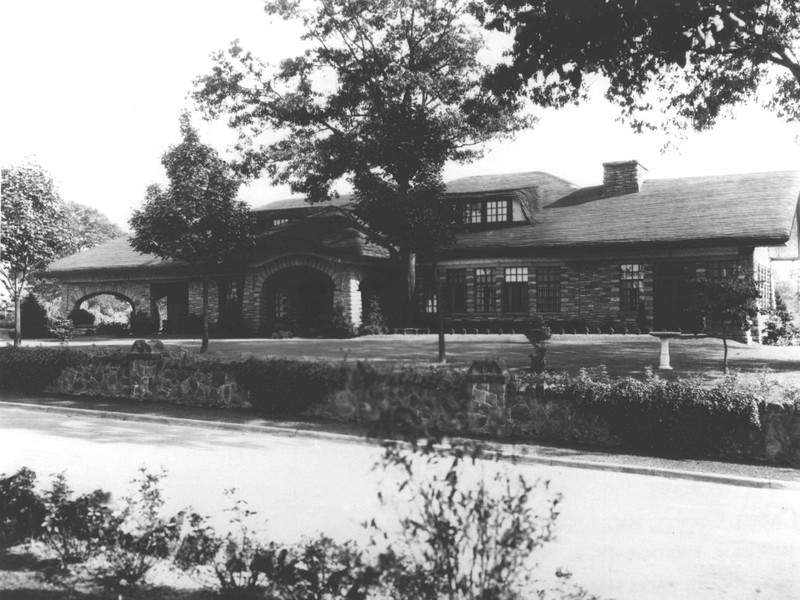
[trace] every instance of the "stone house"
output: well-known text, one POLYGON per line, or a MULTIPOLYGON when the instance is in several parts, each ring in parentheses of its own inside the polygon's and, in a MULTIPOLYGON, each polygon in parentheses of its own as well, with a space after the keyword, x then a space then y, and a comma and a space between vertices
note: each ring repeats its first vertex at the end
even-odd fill
MULTIPOLYGON (((725 278, 743 271, 754 275, 762 287, 761 309, 772 308, 771 261, 798 259, 798 207, 800 172, 791 171, 653 180, 645 179, 646 170, 636 161, 604 163, 603 184, 583 188, 544 172, 468 177, 447 183, 448 197, 463 206, 465 224, 452 249, 438 257, 437 282, 429 265, 418 262, 419 326, 429 326, 440 307, 449 329, 508 330, 536 313, 564 327, 688 328, 689 281, 696 277, 725 278)), ((257 247, 246 264, 214 273, 211 301, 212 319, 237 314, 253 332, 267 334, 283 328, 309 333, 324 327, 338 302, 357 325, 361 322, 363 299, 375 294, 390 315, 396 313, 397 265, 389 249, 375 243, 366 228, 348 215, 349 196, 314 206, 298 199, 275 202, 254 210, 259 229, 257 247)), ((138 254, 122 238, 52 263, 48 275, 62 282, 65 313, 95 294, 110 293, 129 301, 135 310, 158 312, 165 330, 175 330, 186 315, 200 313, 200 274, 189 265, 138 254)))

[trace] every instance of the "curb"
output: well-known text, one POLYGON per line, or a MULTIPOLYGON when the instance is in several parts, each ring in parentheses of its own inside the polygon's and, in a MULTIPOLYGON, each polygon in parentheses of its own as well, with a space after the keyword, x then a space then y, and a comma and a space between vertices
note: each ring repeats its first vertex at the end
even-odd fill
MULTIPOLYGON (((754 488, 795 490, 800 491, 800 482, 784 481, 671 469, 591 461, 578 459, 545 457, 532 455, 523 447, 513 446, 511 452, 501 445, 488 445, 488 451, 505 460, 522 464, 574 468, 658 477, 754 488)), ((80 408, 0 401, 0 406, 12 407, 49 413, 85 416, 115 420, 254 433, 265 433, 282 437, 295 437, 369 446, 375 446, 376 442, 361 436, 268 425, 254 425, 165 416, 156 416, 80 408)))

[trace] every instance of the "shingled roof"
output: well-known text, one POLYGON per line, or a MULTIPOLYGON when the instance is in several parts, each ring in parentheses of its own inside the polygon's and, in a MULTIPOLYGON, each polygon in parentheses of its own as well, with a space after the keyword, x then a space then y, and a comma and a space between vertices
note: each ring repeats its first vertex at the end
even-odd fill
MULTIPOLYGON (((602 186, 580 187, 543 172, 467 177, 448 182, 447 191, 460 202, 501 196, 517 198, 530 209, 529 222, 510 224, 506 227, 459 233, 454 252, 502 254, 504 250, 655 244, 726 244, 780 246, 791 239, 800 193, 800 170, 671 179, 645 180, 640 192, 603 198, 602 186)), ((327 203, 309 204, 300 198, 278 201, 253 209, 258 213, 302 214, 308 217, 269 229, 261 235, 255 261, 263 260, 265 252, 316 249, 354 258, 385 257, 387 253, 368 241, 365 234, 340 212, 354 199, 349 194, 327 203)), ((49 269, 53 274, 108 269, 173 268, 182 264, 136 253, 125 238, 119 238, 95 248, 55 261, 49 269)))
POLYGON ((457 235, 457 250, 512 248, 531 248, 628 244, 665 244, 695 242, 764 245, 782 244, 788 242, 800 194, 800 171, 773 172, 673 179, 645 180, 641 192, 603 198, 601 186, 580 188, 556 198, 557 194, 546 196, 537 224, 463 233, 457 235))

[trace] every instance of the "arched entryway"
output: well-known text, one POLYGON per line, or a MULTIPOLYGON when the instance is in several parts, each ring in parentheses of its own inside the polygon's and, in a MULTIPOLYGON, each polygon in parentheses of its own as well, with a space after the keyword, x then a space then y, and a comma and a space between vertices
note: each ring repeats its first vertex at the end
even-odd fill
POLYGON ((136 307, 134 301, 130 298, 120 293, 112 291, 100 291, 85 295, 77 299, 73 304, 72 309, 78 309, 82 308, 96 314, 96 322, 102 321, 111 322, 126 322, 130 315, 136 313, 136 307))
POLYGON ((265 313, 262 322, 267 334, 280 330, 290 331, 295 335, 304 336, 322 334, 330 324, 333 313, 334 283, 328 275, 314 268, 302 266, 283 268, 266 279, 263 288, 265 313))

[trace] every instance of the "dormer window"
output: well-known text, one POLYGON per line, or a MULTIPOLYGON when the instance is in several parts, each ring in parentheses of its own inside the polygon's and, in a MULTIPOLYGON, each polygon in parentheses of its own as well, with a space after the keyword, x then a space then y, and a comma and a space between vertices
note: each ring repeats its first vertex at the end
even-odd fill
POLYGON ((512 220, 511 200, 494 200, 490 201, 472 202, 465 205, 464 222, 469 225, 476 224, 504 223, 512 220))

